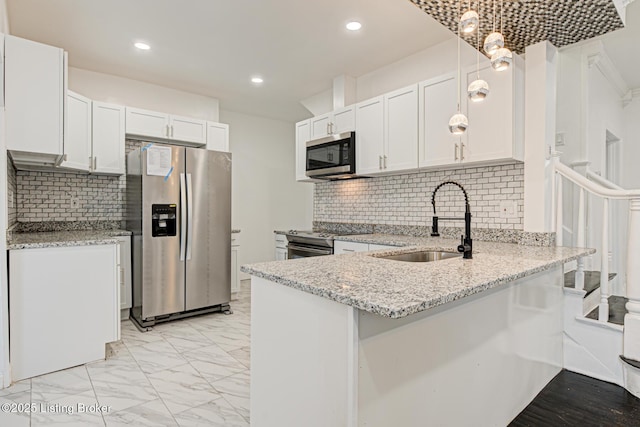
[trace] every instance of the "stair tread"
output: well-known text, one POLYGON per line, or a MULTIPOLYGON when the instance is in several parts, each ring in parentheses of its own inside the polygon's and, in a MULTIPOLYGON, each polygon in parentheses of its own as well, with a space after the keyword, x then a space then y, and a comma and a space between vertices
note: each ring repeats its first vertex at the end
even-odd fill
MULTIPOLYGON (((627 312, 625 305, 628 300, 628 298, 613 295, 609 297, 609 317, 608 322, 619 325, 624 325, 624 318, 627 312)), ((598 320, 598 315, 599 307, 597 307, 589 313, 586 317, 591 319, 598 320)))
MULTIPOLYGON (((600 287, 600 271, 584 271, 584 289, 587 296, 600 287)), ((564 287, 571 288, 575 288, 575 271, 571 271, 564 274, 564 287)), ((609 281, 616 277, 617 273, 609 273, 609 281)))

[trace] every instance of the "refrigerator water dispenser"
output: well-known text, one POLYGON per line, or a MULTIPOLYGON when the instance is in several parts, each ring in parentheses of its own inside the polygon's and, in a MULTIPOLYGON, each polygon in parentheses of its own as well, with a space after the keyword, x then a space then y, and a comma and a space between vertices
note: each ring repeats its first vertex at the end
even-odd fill
POLYGON ((177 204, 152 204, 152 237, 176 236, 176 212, 177 204))

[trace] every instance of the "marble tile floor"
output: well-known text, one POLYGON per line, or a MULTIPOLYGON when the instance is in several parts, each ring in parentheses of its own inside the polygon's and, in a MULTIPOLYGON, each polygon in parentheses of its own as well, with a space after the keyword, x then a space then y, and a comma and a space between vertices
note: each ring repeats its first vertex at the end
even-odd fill
POLYGON ((151 331, 141 334, 130 321, 123 321, 121 331, 122 340, 109 345, 107 359, 18 382, 0 392, 0 426, 9 427, 62 425, 69 426, 249 426, 250 340, 250 282, 244 280, 238 298, 230 303, 234 313, 230 315, 217 313, 158 325, 151 331), (5 408, 31 407, 34 412, 7 412, 5 408), (108 411, 101 412, 94 409, 101 406, 110 406, 108 411))

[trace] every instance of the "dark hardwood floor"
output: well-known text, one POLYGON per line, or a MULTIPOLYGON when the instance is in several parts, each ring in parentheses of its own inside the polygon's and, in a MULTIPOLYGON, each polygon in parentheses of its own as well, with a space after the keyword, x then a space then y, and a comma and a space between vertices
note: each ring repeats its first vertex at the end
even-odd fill
POLYGON ((515 427, 525 426, 532 427, 544 426, 555 427, 583 427, 592 426, 615 427, 635 427, 640 426, 640 400, 619 386, 568 371, 563 370, 538 394, 532 403, 527 406, 509 425, 515 427))

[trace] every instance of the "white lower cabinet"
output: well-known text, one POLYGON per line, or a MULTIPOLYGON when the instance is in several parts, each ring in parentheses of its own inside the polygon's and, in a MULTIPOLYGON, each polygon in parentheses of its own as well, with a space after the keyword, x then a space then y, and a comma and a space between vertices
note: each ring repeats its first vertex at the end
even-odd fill
POLYGON ((388 245, 372 244, 356 242, 350 242, 335 240, 334 243, 334 254, 339 254, 357 252, 365 252, 374 250, 387 249, 392 249, 397 247, 388 245))
POLYGON ((120 287, 118 281, 119 249, 118 245, 99 245, 10 250, 9 255, 9 269, 10 355, 12 382, 60 370, 105 358, 105 344, 120 339, 120 287))
POLYGON ((286 235, 280 234, 275 234, 275 260, 284 260, 288 259, 288 243, 286 235))
POLYGON ((239 233, 232 233, 231 244, 231 289, 232 297, 240 291, 239 267, 238 258, 238 254, 240 246, 239 233))
POLYGON ((119 250, 120 254, 119 259, 119 273, 120 297, 120 304, 121 320, 128 319, 129 317, 129 310, 132 306, 132 281, 131 258, 131 236, 119 236, 117 238, 119 242, 119 250))

